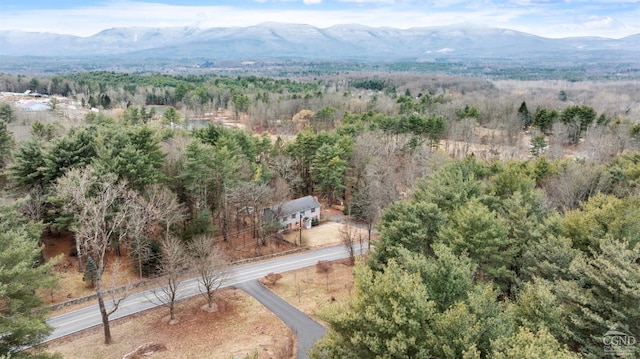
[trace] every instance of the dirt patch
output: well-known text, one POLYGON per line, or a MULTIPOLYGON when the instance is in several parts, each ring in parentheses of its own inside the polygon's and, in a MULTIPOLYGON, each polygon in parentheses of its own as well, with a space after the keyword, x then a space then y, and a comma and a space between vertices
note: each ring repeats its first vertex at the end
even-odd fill
POLYGON ((166 358, 243 358, 248 355, 257 354, 257 358, 290 358, 294 356, 294 335, 278 318, 259 303, 239 290, 233 289, 226 289, 218 292, 216 302, 218 310, 214 312, 208 312, 201 309, 206 300, 200 296, 181 301, 177 305, 177 315, 180 319, 178 324, 170 325, 162 320, 167 314, 167 309, 163 307, 157 308, 120 320, 113 321, 111 329, 115 344, 103 345, 102 327, 98 327, 73 336, 49 343, 49 353, 59 352, 66 358, 120 358, 146 344, 152 343, 166 346, 166 350, 154 352, 149 358, 161 359, 166 358))
POLYGON ((237 231, 240 233, 233 233, 237 230, 233 228, 231 232, 232 237, 225 243, 221 238, 217 240, 216 244, 224 254, 226 259, 231 262, 236 261, 284 252, 297 248, 294 244, 282 240, 278 240, 273 237, 269 237, 266 241, 264 245, 258 245, 256 239, 251 236, 249 227, 242 227, 237 231))

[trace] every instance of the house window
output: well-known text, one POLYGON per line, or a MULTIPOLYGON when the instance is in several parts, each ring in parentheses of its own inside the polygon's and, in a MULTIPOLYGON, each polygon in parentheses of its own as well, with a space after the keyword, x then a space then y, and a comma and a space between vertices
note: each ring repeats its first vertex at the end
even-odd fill
POLYGON ((291 219, 295 219, 296 218, 296 214, 295 213, 291 215, 291 219))
POLYGON ((310 212, 313 213, 315 212, 316 208, 311 208, 310 212))

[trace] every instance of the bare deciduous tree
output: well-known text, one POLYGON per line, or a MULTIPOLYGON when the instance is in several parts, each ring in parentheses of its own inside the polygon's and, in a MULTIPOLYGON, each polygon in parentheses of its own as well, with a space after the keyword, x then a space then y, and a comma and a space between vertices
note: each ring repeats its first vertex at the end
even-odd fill
POLYGON ((152 214, 149 210, 147 201, 140 197, 134 202, 138 216, 130 218, 127 224, 127 235, 128 239, 127 244, 129 248, 129 252, 132 257, 137 263, 140 280, 143 278, 143 262, 151 255, 150 242, 151 218, 152 214))
POLYGON ((355 246, 357 242, 357 236, 356 232, 351 224, 350 220, 340 228, 339 231, 340 238, 347 251, 349 254, 349 261, 352 266, 355 262, 355 246))
POLYGON ((236 208, 238 208, 238 215, 248 219, 252 227, 252 236, 256 241, 257 246, 265 244, 265 238, 262 223, 262 210, 272 204, 273 190, 265 184, 253 182, 242 182, 228 192, 229 202, 234 203, 236 208))
POLYGON ((351 159, 351 163, 356 181, 356 187, 349 204, 354 210, 355 217, 367 225, 368 238, 370 242, 373 228, 382 210, 399 197, 396 175, 400 169, 388 165, 395 162, 394 157, 395 150, 390 142, 379 139, 383 136, 379 133, 374 132, 362 134, 356 138, 351 159))
POLYGON ((214 305, 213 298, 216 290, 220 288, 228 276, 228 267, 222 256, 222 254, 214 245, 214 237, 204 235, 196 237, 189 244, 189 248, 193 263, 199 277, 200 289, 201 293, 207 298, 207 306, 208 310, 213 311, 216 309, 214 305))
MULTIPOLYGON (((304 188, 305 184, 303 179, 299 172, 295 170, 295 162, 292 157, 284 154, 280 154, 274 156, 269 159, 269 167, 277 174, 276 178, 285 180, 291 190, 295 192, 300 192, 304 188)), ((286 196, 290 195, 286 192, 286 196)))
POLYGON ((170 324, 176 323, 175 312, 175 306, 180 284, 183 280, 188 269, 189 259, 187 252, 181 240, 175 236, 167 235, 161 240, 162 256, 160 263, 160 273, 165 284, 154 291, 154 295, 158 302, 169 309, 170 319, 170 324))
POLYGON ((179 223, 184 220, 186 211, 183 205, 179 201, 175 193, 165 187, 157 185, 152 185, 147 190, 145 195, 148 209, 151 213, 151 220, 162 228, 166 237, 168 235, 171 225, 179 223))
POLYGON ((476 143, 474 129, 478 124, 475 118, 464 118, 458 121, 454 121, 450 122, 448 138, 452 143, 453 141, 454 148, 452 152, 455 157, 466 157, 469 153, 472 144, 476 143))
POLYGON ((114 243, 121 244, 126 238, 126 228, 128 219, 140 216, 139 208, 135 205, 137 196, 135 192, 127 188, 126 183, 117 181, 116 175, 107 175, 97 178, 90 167, 70 170, 59 179, 54 188, 57 196, 63 200, 63 209, 75 215, 77 229, 75 233, 79 261, 85 256, 91 257, 97 265, 95 287, 104 330, 105 344, 111 344, 112 340, 109 324, 109 316, 118 309, 118 305, 124 298, 115 301, 108 311, 105 305, 104 298, 106 291, 103 285, 103 274, 105 270, 105 257, 107 249, 114 243))
POLYGON ((608 188, 611 180, 603 169, 597 165, 572 162, 567 162, 558 172, 556 175, 543 181, 542 187, 546 194, 549 205, 561 211, 570 210, 578 208, 580 202, 585 201, 594 195, 608 188))
POLYGON ((44 189, 39 184, 29 190, 29 194, 28 199, 22 207, 22 210, 28 218, 35 222, 38 222, 42 220, 46 213, 46 207, 45 205, 47 196, 44 189))

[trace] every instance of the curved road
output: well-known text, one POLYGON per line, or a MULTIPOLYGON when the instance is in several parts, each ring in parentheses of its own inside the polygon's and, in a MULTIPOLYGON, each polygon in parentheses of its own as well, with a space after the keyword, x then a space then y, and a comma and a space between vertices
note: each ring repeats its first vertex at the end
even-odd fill
MULTIPOLYGON (((348 253, 343 245, 339 245, 310 251, 299 254, 276 258, 235 267, 231 270, 229 276, 222 287, 236 286, 241 287, 241 283, 254 281, 272 272, 284 272, 314 265, 321 260, 336 260, 348 257, 348 253)), ((54 340, 102 324, 97 304, 50 318, 47 323, 54 328, 53 332, 45 341, 54 340)), ((110 316, 110 320, 121 318, 133 314, 156 307, 158 304, 153 289, 129 295, 120 305, 117 311, 110 316)), ((192 278, 181 282, 177 300, 200 294, 198 278, 192 278)), ((267 300, 263 292, 258 291, 255 298, 262 302, 267 300)), ((249 295, 253 287, 250 283, 242 288, 248 288, 249 295)), ((300 353, 305 354, 304 349, 299 347, 298 354, 300 359, 300 353)), ((292 328, 297 334, 302 331, 292 328)), ((289 312, 291 308, 296 309, 292 307, 284 311, 289 312)), ((360 246, 356 246, 356 253, 360 246)))

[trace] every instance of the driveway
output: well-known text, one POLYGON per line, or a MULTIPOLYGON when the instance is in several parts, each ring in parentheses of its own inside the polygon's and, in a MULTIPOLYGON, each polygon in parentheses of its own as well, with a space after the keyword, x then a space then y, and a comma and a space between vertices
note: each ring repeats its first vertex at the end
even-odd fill
POLYGON ((324 336, 326 332, 325 328, 302 312, 266 288, 256 280, 253 280, 236 285, 237 288, 241 289, 258 300, 258 301, 275 314, 293 331, 297 338, 298 346, 297 359, 308 359, 309 353, 315 342, 324 336))

